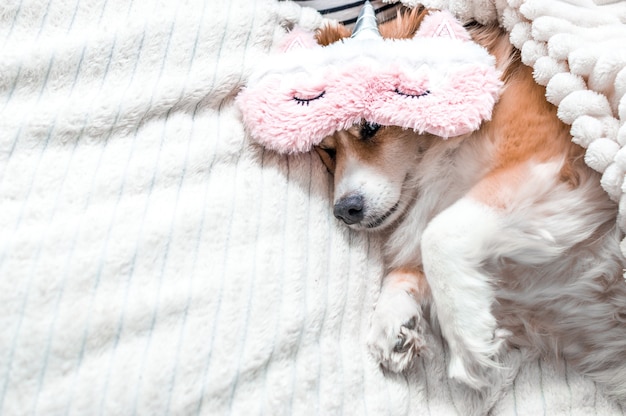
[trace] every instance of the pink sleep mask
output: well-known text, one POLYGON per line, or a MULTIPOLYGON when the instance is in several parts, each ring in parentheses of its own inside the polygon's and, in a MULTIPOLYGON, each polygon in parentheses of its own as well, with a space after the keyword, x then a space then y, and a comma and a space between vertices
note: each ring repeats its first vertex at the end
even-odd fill
MULTIPOLYGON (((446 138, 462 135, 477 130, 484 120, 489 120, 502 85, 495 67, 495 59, 482 47, 471 40, 469 34, 449 12, 434 12, 425 18, 415 36, 410 39, 382 39, 377 29, 357 24, 352 38, 344 39, 324 47, 315 42, 313 35, 296 29, 289 35, 283 52, 271 55, 256 68, 236 100, 242 112, 244 124, 250 136, 264 146, 282 153, 306 152, 336 131, 346 129, 363 120, 385 126, 397 126, 446 138)), ((360 19, 373 17, 373 10, 361 14, 360 19)))

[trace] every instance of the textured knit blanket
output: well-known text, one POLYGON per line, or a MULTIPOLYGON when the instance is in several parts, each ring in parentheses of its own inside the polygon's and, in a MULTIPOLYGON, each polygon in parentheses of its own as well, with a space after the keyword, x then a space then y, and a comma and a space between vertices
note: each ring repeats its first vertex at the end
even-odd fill
MULTIPOLYGON (((331 179, 316 155, 280 156, 248 142, 233 101, 251 69, 294 23, 313 30, 323 22, 314 10, 268 0, 193 1, 65 0, 5 0, 0 3, 0 414, 5 415, 449 415, 491 414, 496 415, 624 415, 622 408, 605 397, 601 389, 566 365, 510 353, 507 377, 483 397, 446 379, 447 352, 441 339, 432 339, 434 356, 421 361, 406 375, 384 374, 367 354, 365 339, 382 272, 379 240, 350 231, 331 216, 331 179)), ((422 3, 449 9, 463 19, 500 20, 547 91, 578 143, 588 148, 588 164, 604 173, 603 184, 612 197, 621 201, 626 155, 621 149, 626 139, 625 3, 597 5, 591 1, 449 0, 422 3)))

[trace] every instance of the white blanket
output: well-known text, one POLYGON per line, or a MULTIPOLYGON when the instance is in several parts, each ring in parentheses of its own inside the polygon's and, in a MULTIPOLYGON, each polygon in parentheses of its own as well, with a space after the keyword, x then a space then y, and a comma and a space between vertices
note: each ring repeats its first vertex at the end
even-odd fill
MULTIPOLYGON (((245 137, 233 99, 253 65, 294 22, 312 29, 322 22, 314 11, 268 0, 197 1, 59 0, 14 0, 0 3, 0 387, 1 415, 198 415, 307 415, 412 415, 483 414, 491 408, 494 415, 576 414, 623 415, 623 411, 588 380, 562 365, 531 359, 517 371, 518 352, 510 355, 511 377, 483 398, 449 381, 445 375, 446 352, 439 339, 433 340, 434 358, 422 360, 409 375, 384 375, 367 354, 364 340, 382 272, 379 241, 347 230, 332 217, 330 208, 331 180, 316 155, 281 157, 251 144, 245 137)), ((537 65, 543 42, 517 13, 519 4, 497 8, 504 1, 456 1, 444 5, 462 17, 477 15, 469 5, 484 5, 484 21, 501 18, 537 65)), ((607 99, 614 120, 604 136, 621 146, 623 132, 624 104, 619 104, 616 93, 607 99)), ((625 21, 614 9, 592 15, 625 21)), ((604 112, 592 126, 605 131, 604 112)), ((595 131, 581 123, 581 131, 591 139, 595 131)), ((561 2, 547 0, 556 15, 561 2)), ((624 46, 623 37, 615 37, 615 44, 624 46)), ((586 112, 586 101, 576 109, 586 112)))

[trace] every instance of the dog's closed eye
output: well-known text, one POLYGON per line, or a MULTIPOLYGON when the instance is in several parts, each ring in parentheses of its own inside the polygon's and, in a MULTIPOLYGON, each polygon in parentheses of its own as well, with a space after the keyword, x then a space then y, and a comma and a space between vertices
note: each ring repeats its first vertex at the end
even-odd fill
POLYGON ((335 160, 336 156, 336 150, 331 148, 329 148, 319 147, 319 150, 325 153, 331 160, 335 160))
POLYGON ((336 160, 336 150, 333 148, 322 146, 316 146, 315 149, 328 171, 332 174, 334 173, 336 160))

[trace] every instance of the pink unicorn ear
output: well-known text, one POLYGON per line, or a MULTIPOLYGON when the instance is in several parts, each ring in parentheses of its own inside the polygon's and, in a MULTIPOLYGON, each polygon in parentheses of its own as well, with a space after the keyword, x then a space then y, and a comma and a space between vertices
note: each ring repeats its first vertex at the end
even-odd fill
POLYGON ((289 51, 305 48, 311 48, 319 46, 315 38, 314 32, 304 30, 297 26, 288 32, 278 45, 278 51, 283 52, 291 52, 289 51))
POLYGON ((431 13, 427 16, 423 20, 418 31, 416 32, 415 37, 434 38, 445 38, 456 39, 464 41, 468 41, 472 39, 469 33, 452 14, 447 11, 437 11, 431 13))

